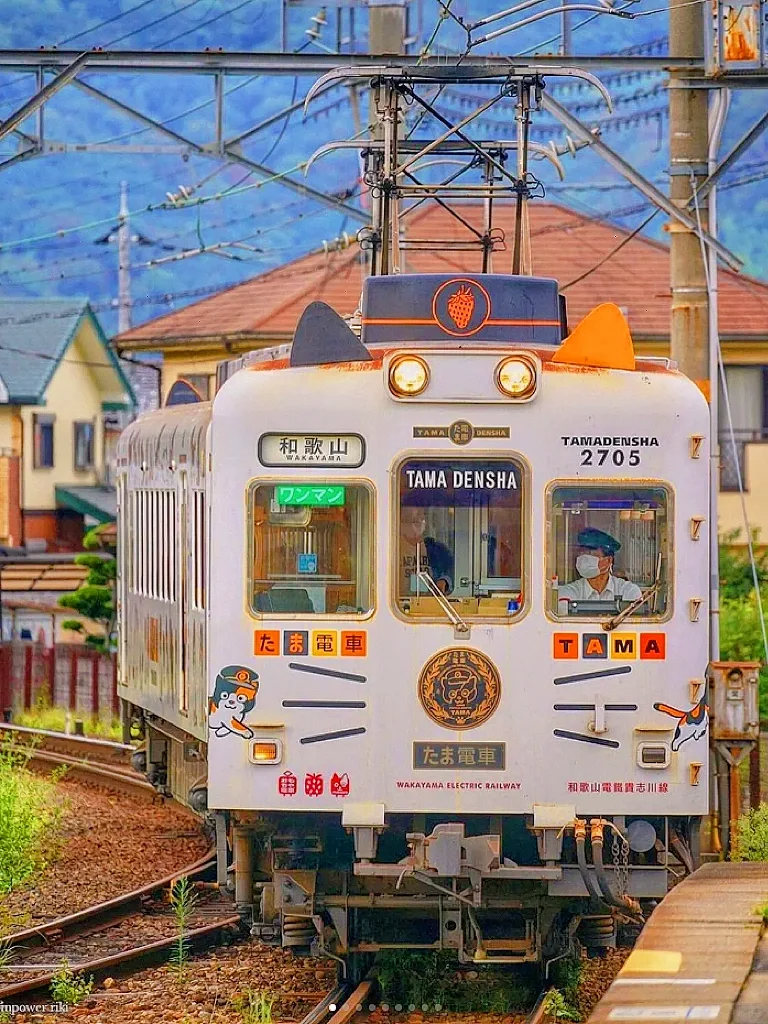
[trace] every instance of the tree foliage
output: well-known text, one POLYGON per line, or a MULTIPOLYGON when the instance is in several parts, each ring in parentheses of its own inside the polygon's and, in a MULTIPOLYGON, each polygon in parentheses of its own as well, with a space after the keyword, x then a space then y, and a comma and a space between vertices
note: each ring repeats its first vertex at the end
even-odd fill
POLYGON ((104 630, 103 635, 88 632, 84 624, 78 620, 65 620, 63 627, 85 635, 85 644, 98 650, 110 651, 115 649, 115 619, 114 588, 117 571, 115 552, 114 532, 110 523, 93 529, 84 537, 83 546, 88 550, 101 549, 111 556, 107 558, 94 554, 86 553, 75 556, 75 563, 85 567, 89 570, 83 583, 75 592, 61 596, 58 602, 61 607, 68 608, 102 626, 104 630))
MULTIPOLYGON (((735 547, 739 531, 724 535, 720 550, 720 659, 726 661, 754 661, 765 662, 765 652, 759 604, 754 586, 754 574, 746 547, 735 547)), ((760 587, 760 595, 763 611, 768 614, 768 551, 755 552, 755 567, 760 587)), ((760 674, 760 719, 768 719, 768 669, 764 664, 760 674)))

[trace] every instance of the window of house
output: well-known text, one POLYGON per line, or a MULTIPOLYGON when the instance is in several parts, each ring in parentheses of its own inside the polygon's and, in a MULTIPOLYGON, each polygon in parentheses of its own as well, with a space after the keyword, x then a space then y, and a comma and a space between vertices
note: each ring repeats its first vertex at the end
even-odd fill
POLYGON ((93 421, 74 422, 74 469, 79 470, 87 470, 93 468, 94 464, 95 426, 93 421))
POLYGON ((55 416, 51 414, 33 414, 34 451, 34 468, 54 468, 54 432, 55 416))
POLYGON ((671 606, 671 575, 670 564, 672 512, 670 494, 664 486, 638 486, 607 483, 601 484, 556 486, 550 490, 549 502, 548 599, 550 612, 560 618, 609 618, 635 606, 627 618, 649 618, 665 616, 671 606))
POLYGON ((526 480, 522 465, 513 459, 478 459, 470 458, 436 459, 412 458, 401 464, 398 475, 398 535, 395 550, 395 597, 398 610, 409 617, 444 621, 448 613, 446 603, 462 618, 507 618, 519 613, 523 605, 524 491, 526 480))
POLYGON ((728 403, 726 401, 721 379, 719 386, 720 489, 726 491, 738 490, 740 484, 748 490, 751 482, 747 480, 746 446, 751 443, 765 441, 768 437, 768 368, 760 366, 747 366, 731 365, 724 368, 727 385, 728 403))
POLYGON ((208 401, 211 396, 211 391, 210 387, 211 377, 207 374, 185 374, 182 379, 188 382, 200 396, 203 401, 208 401))
POLYGON ((251 608, 256 614, 359 615, 368 613, 373 607, 373 503, 371 490, 367 485, 313 480, 309 481, 291 481, 253 485, 250 496, 251 608))

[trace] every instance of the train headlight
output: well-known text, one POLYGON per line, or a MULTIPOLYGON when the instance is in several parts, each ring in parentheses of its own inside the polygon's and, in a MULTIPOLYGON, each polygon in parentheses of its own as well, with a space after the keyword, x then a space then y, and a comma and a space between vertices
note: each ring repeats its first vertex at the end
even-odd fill
POLYGON ((530 360, 522 356, 507 357, 499 363, 495 372, 495 381, 498 388, 503 394, 513 398, 520 399, 530 396, 536 388, 536 371, 535 364, 530 360))
POLYGON ((429 369, 427 364, 421 357, 408 355, 395 359, 391 365, 389 373, 389 387, 397 395, 408 397, 416 396, 425 390, 429 382, 429 369))
POLYGON ((250 741, 249 757, 250 761, 255 764, 278 764, 282 759, 282 742, 277 739, 256 738, 250 741))

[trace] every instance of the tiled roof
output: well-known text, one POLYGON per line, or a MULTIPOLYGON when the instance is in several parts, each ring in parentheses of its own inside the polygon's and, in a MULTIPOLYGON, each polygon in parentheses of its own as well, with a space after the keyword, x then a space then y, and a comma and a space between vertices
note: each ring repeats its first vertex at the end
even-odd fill
POLYGON ((8 391, 8 397, 11 402, 33 402, 41 398, 51 376, 74 334, 86 307, 84 300, 62 299, 46 300, 1 299, 0 304, 0 376, 8 391))
POLYGON ((87 567, 68 562, 43 563, 37 562, 30 563, 19 562, 0 566, 0 573, 3 593, 36 591, 49 592, 69 592, 75 590, 84 582, 88 572, 87 567))
POLYGON ((33 404, 42 401, 47 385, 73 339, 83 318, 90 318, 98 337, 102 342, 106 359, 111 363, 132 404, 133 396, 128 384, 94 314, 84 299, 15 299, 0 299, 0 375, 2 400, 15 404, 33 404))
MULTIPOLYGON (((661 339, 669 336, 670 302, 668 247, 638 234, 602 265, 594 267, 630 234, 622 228, 551 203, 530 203, 531 245, 535 276, 556 278, 565 289, 571 326, 600 302, 612 301, 625 310, 634 335, 661 339)), ((289 337, 303 308, 312 300, 322 299, 342 314, 353 313, 358 304, 363 276, 360 253, 356 245, 340 253, 308 255, 189 306, 138 326, 114 339, 118 346, 146 348, 183 343, 192 339, 229 340, 289 337)), ((722 269, 719 275, 719 319, 722 336, 768 337, 768 284, 722 269)), ((479 255, 475 252, 409 250, 402 271, 413 273, 452 273, 479 269, 479 255)), ((405 220, 412 238, 465 239, 471 237, 467 229, 441 207, 433 205, 405 220)), ((494 222, 506 235, 508 251, 494 254, 493 271, 509 271, 514 230, 514 207, 496 204, 494 222)), ((461 205, 461 216, 477 227, 482 226, 482 205, 470 203, 461 205)))

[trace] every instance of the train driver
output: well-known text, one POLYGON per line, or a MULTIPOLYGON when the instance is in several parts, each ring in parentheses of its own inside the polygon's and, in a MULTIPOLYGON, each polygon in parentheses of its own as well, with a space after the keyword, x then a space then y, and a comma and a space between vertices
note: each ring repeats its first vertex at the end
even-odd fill
POLYGON ((629 603, 641 598, 641 589, 634 583, 613 574, 614 555, 621 547, 620 542, 604 531, 594 528, 585 528, 577 536, 576 569, 579 578, 573 582, 558 587, 558 601, 561 614, 567 614, 567 600, 612 602, 618 599, 629 603))
POLYGON ((416 572, 427 571, 443 594, 453 591, 454 558, 447 546, 435 538, 425 535, 427 523, 426 514, 424 507, 402 505, 400 512, 400 559, 399 592, 401 597, 410 596, 418 591, 423 593, 425 589, 424 584, 416 584, 416 572))

